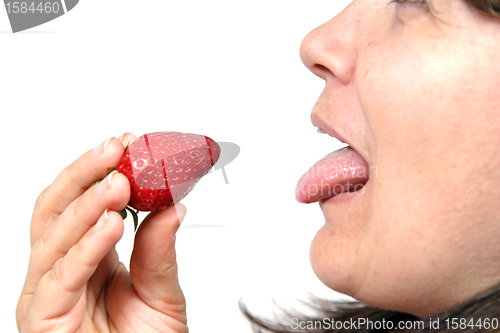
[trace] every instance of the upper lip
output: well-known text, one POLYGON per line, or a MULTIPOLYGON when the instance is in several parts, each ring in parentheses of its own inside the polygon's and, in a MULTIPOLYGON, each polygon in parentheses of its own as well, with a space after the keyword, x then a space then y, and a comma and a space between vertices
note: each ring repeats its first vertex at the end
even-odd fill
POLYGON ((323 122, 320 118, 313 113, 311 117, 312 124, 315 126, 324 130, 331 136, 337 139, 343 143, 350 145, 350 143, 345 137, 340 134, 333 128, 327 124, 323 122))
POLYGON ((311 120, 313 125, 316 127, 323 129, 325 131, 331 136, 335 138, 341 142, 346 144, 348 145, 359 154, 367 161, 367 156, 364 156, 364 155, 355 142, 352 142, 352 141, 341 134, 331 126, 319 118, 321 117, 318 116, 313 112, 311 116, 311 120))

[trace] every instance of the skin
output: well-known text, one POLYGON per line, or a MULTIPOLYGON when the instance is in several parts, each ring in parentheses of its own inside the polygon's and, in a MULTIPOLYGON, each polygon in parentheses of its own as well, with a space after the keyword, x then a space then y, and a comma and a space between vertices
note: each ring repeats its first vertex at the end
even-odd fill
POLYGON ((136 234, 129 272, 119 260, 114 247, 123 234, 124 227, 122 218, 117 212, 123 209, 129 201, 130 187, 126 177, 116 172, 107 175, 108 168, 117 166, 124 152, 124 146, 136 138, 128 132, 119 139, 112 138, 86 153, 60 173, 56 180, 37 198, 31 224, 31 244, 32 248, 27 276, 16 310, 17 325, 21 333, 45 332, 187 332, 185 300, 177 279, 177 266, 175 258, 175 234, 186 211, 184 206, 179 204, 163 211, 151 214, 143 221, 136 234), (95 182, 106 177, 99 185, 89 187, 95 182))
POLYGON ((314 239, 311 249, 311 260, 315 273, 328 286, 373 306, 406 312, 425 317, 456 304, 500 282, 500 189, 500 65, 500 19, 490 17, 471 8, 462 0, 432 0, 420 5, 416 2, 394 3, 389 0, 355 0, 339 15, 310 33, 301 44, 301 56, 305 65, 326 82, 325 88, 312 112, 313 124, 334 134, 359 152, 374 170, 364 191, 338 200, 330 199, 319 204, 327 221, 314 239))

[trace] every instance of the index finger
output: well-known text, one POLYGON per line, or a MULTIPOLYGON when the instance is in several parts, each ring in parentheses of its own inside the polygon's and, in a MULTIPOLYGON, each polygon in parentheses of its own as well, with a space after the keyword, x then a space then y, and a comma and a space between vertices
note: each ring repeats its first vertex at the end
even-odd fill
POLYGON ((110 168, 116 167, 123 156, 124 150, 124 146, 136 139, 133 134, 126 133, 120 138, 123 142, 113 137, 103 142, 95 148, 86 152, 74 162, 65 168, 56 178, 53 183, 46 188, 40 195, 36 201, 32 219, 30 235, 31 239, 31 247, 36 242, 43 230, 59 216, 69 204, 83 194, 93 183, 104 178, 107 174, 110 168))

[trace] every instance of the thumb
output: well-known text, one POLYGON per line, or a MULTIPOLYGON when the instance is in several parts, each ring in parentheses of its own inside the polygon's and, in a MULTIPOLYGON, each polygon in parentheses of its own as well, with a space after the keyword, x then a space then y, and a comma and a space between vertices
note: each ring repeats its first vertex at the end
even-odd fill
POLYGON ((181 204, 176 204, 164 210, 149 214, 141 224, 135 236, 135 243, 130 263, 130 274, 133 286, 140 298, 151 307, 165 314, 184 322, 186 305, 184 296, 178 281, 178 273, 175 250, 175 235, 186 212, 186 207, 181 204))

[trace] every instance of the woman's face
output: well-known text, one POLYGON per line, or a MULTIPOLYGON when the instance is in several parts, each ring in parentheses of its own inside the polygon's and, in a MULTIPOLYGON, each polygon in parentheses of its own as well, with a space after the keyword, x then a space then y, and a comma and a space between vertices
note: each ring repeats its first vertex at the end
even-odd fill
POLYGON ((326 86, 312 113, 313 124, 346 142, 365 160, 371 171, 368 184, 360 191, 319 201, 327 221, 315 238, 310 252, 314 271, 326 285, 371 305, 426 316, 457 303, 499 282, 500 264, 500 64, 500 20, 475 11, 463 0, 396 1, 386 0, 355 0, 339 15, 313 31, 305 38, 301 47, 301 57, 308 68, 326 81, 326 86))

